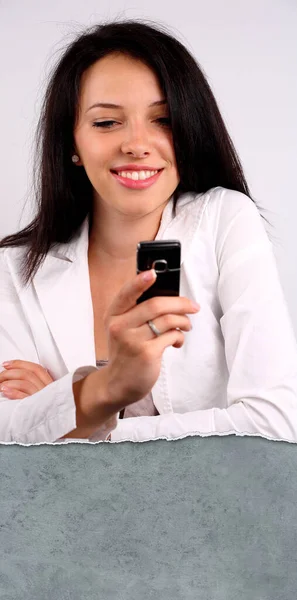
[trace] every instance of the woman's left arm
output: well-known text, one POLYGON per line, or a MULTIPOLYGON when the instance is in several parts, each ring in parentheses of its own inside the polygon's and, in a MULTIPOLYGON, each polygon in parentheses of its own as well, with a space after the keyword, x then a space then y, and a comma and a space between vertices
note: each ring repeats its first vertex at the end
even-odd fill
POLYGON ((224 223, 216 245, 219 271, 218 294, 223 314, 220 323, 225 345, 225 352, 229 375, 227 390, 227 407, 223 409, 214 407, 181 414, 177 413, 156 416, 127 418, 120 421, 111 435, 111 441, 143 441, 160 438, 173 439, 194 435, 258 435, 269 439, 297 442, 297 344, 277 268, 272 245, 269 241, 257 208, 246 196, 236 192, 239 203, 232 219, 224 223))

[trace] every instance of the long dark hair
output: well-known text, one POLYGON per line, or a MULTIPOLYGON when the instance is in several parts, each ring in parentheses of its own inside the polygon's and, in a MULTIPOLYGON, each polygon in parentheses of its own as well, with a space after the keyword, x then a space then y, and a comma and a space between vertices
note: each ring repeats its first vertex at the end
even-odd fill
POLYGON ((181 194, 188 191, 202 193, 217 185, 241 192, 252 199, 239 158, 226 128, 213 94, 202 69, 183 44, 167 31, 165 27, 136 20, 97 24, 80 34, 66 49, 53 70, 45 94, 36 133, 34 184, 37 209, 35 218, 27 226, 17 233, 6 236, 0 242, 0 247, 28 245, 28 252, 25 253, 21 271, 25 286, 32 279, 49 250, 55 243, 66 243, 71 240, 88 214, 92 217, 93 189, 84 169, 75 167, 71 159, 74 149, 74 138, 73 134, 79 100, 80 86, 82 75, 96 61, 113 52, 121 52, 141 60, 155 71, 168 102, 176 159, 180 182, 173 195, 173 208, 175 213, 177 201, 181 194))

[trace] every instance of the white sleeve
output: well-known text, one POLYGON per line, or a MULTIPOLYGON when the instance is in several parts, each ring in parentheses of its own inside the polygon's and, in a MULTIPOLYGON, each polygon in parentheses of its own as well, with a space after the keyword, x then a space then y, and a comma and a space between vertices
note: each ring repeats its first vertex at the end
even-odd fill
MULTIPOLYGON (((25 444, 52 443, 66 434, 76 428, 76 410, 72 385, 96 369, 93 365, 76 369, 73 373, 69 373, 50 384, 38 392, 21 400, 9 400, 2 397, 0 401, 0 443, 15 442, 25 444)), ((17 356, 22 360, 27 360, 27 358, 17 356)))
POLYGON ((154 417, 137 417, 121 420, 111 435, 111 441, 142 441, 160 438, 173 439, 193 435, 258 435, 270 439, 297 442, 297 344, 280 281, 272 248, 257 208, 252 201, 236 191, 234 198, 238 204, 233 217, 226 222, 223 214, 218 231, 216 249, 219 268, 218 296, 221 304, 223 315, 220 322, 225 344, 225 352, 229 375, 227 390, 227 408, 213 408, 181 414, 166 414, 154 417))
MULTIPOLYGON (((76 410, 73 392, 73 383, 85 377, 90 373, 97 370, 96 366, 91 365, 78 368, 50 384, 38 392, 21 400, 13 400, 5 398, 4 394, 0 392, 0 443, 10 443, 15 442, 24 444, 47 443, 52 443, 76 428, 76 410)), ((1 366, 4 361, 16 359, 30 361, 39 364, 38 356, 30 329, 23 314, 18 295, 13 286, 3 250, 1 249, 0 256, 0 371, 6 370, 1 366)), ((101 439, 100 430, 97 431, 97 439, 101 439)), ((102 430, 107 435, 105 426, 102 430)))

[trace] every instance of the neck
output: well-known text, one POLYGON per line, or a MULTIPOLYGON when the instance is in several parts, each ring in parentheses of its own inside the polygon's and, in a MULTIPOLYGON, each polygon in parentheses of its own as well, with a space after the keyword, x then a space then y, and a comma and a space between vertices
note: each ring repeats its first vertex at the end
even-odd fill
POLYGON ((121 271, 136 269, 136 254, 137 244, 141 241, 145 241, 154 240, 158 232, 163 212, 167 203, 148 214, 134 217, 117 213, 112 214, 105 212, 97 205, 94 209, 91 229, 89 233, 89 248, 88 252, 89 258, 95 266, 117 269, 121 271))

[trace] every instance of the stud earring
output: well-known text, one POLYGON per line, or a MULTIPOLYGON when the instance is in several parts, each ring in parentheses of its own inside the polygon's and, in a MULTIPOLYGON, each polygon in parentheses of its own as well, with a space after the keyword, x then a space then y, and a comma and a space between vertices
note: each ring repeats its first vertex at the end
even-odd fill
POLYGON ((79 160, 79 156, 75 154, 72 156, 72 159, 73 163, 77 163, 79 160))

